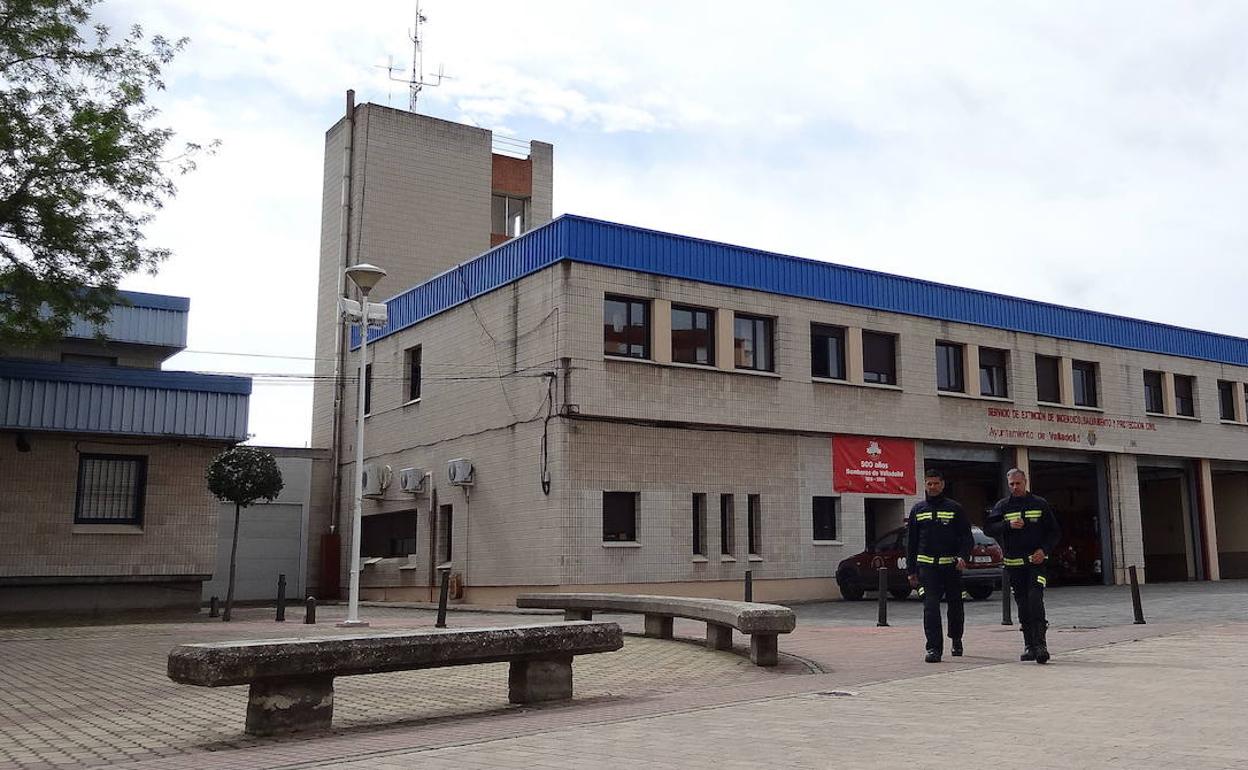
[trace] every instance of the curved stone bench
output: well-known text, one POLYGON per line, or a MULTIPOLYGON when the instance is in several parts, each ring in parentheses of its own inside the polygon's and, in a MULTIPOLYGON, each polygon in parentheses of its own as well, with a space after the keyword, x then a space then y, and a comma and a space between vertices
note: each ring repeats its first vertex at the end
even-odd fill
POLYGON ((732 648, 732 628, 749 635, 751 640, 750 658, 757 666, 776 666, 778 661, 777 635, 791 632, 797 623, 793 609, 779 605, 702 598, 598 593, 531 593, 517 596, 517 608, 564 609, 566 620, 590 620, 594 612, 645 614, 645 636, 671 639, 673 619, 677 617, 707 622, 707 647, 719 650, 732 648))
POLYGON ((509 701, 517 704, 572 698, 572 658, 576 655, 614 651, 623 647, 622 631, 617 623, 566 622, 553 624, 460 630, 416 631, 179 645, 168 654, 167 675, 178 683, 211 687, 250 684, 245 732, 258 736, 305 730, 329 729, 332 721, 334 677, 509 661, 509 701))

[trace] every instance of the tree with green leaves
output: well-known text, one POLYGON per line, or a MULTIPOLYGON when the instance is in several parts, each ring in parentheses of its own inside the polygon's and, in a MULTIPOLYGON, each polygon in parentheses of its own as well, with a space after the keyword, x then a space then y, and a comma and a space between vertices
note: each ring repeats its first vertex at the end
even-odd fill
POLYGON ((222 621, 230 622, 234 595, 236 560, 241 510, 260 500, 271 501, 277 497, 284 485, 281 473, 274 456, 263 449, 247 446, 235 446, 223 452, 214 459, 209 468, 207 478, 209 491, 220 500, 235 503, 235 509, 227 594, 222 621))
POLYGON ((101 326, 118 297, 116 287, 122 276, 142 270, 153 273, 170 250, 146 245, 141 229, 176 191, 174 176, 191 170, 201 148, 193 143, 168 153, 174 130, 153 125, 159 112, 146 99, 151 91, 164 89, 161 72, 187 42, 147 36, 137 25, 118 38, 104 25, 92 23, 91 12, 100 0, 3 0, 0 4, 0 349, 29 346, 58 338, 78 316, 101 326))

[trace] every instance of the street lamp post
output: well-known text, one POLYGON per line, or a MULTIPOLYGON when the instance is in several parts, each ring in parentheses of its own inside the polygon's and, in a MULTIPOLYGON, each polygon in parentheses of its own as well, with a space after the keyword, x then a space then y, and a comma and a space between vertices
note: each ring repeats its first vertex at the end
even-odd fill
POLYGON ((360 627, 368 625, 367 621, 361 621, 358 616, 360 568, 362 501, 363 494, 364 428, 366 374, 368 322, 368 295, 386 273, 383 269, 370 264, 359 264, 346 269, 345 274, 357 287, 361 293, 360 312, 360 336, 357 401, 356 462, 351 544, 352 552, 349 594, 348 618, 337 625, 345 627, 360 627))

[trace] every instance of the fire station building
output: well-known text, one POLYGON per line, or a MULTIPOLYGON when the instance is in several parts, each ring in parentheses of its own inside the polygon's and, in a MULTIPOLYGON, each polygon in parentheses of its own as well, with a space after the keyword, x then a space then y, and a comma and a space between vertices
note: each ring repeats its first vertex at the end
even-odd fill
MULTIPOLYGON (((994 294, 565 215, 414 286, 386 285, 389 324, 370 335, 365 424, 368 485, 364 508, 362 598, 429 600, 442 565, 470 603, 504 603, 529 590, 599 590, 737 597, 747 568, 760 600, 835 598, 835 566, 897 525, 922 492, 922 468, 939 467, 976 524, 1005 491, 1004 472, 1014 465, 1028 471, 1032 489, 1052 502, 1065 533, 1051 571, 1063 582, 1117 583, 1133 564, 1148 582, 1248 577, 1248 340, 994 294)), ((354 449, 348 438, 340 459, 340 517, 351 508, 354 449)), ((348 382, 344 403, 355 404, 356 386, 348 382)), ((348 414, 341 435, 356 435, 348 414)))

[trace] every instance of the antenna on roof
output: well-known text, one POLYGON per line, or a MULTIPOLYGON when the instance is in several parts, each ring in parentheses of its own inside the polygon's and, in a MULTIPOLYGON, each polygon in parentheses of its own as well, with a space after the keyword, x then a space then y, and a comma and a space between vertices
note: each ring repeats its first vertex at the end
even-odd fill
POLYGON ((410 95, 409 109, 415 113, 420 91, 426 86, 435 87, 441 84, 442 80, 451 78, 444 74, 441 63, 434 81, 430 82, 424 80, 423 66, 423 43, 421 35, 421 24, 426 22, 427 18, 421 13, 419 0, 416 1, 415 8, 415 24, 409 35, 413 45, 413 54, 410 77, 405 80, 393 75, 399 68, 394 66, 392 61, 387 67, 390 80, 408 83, 410 95))

